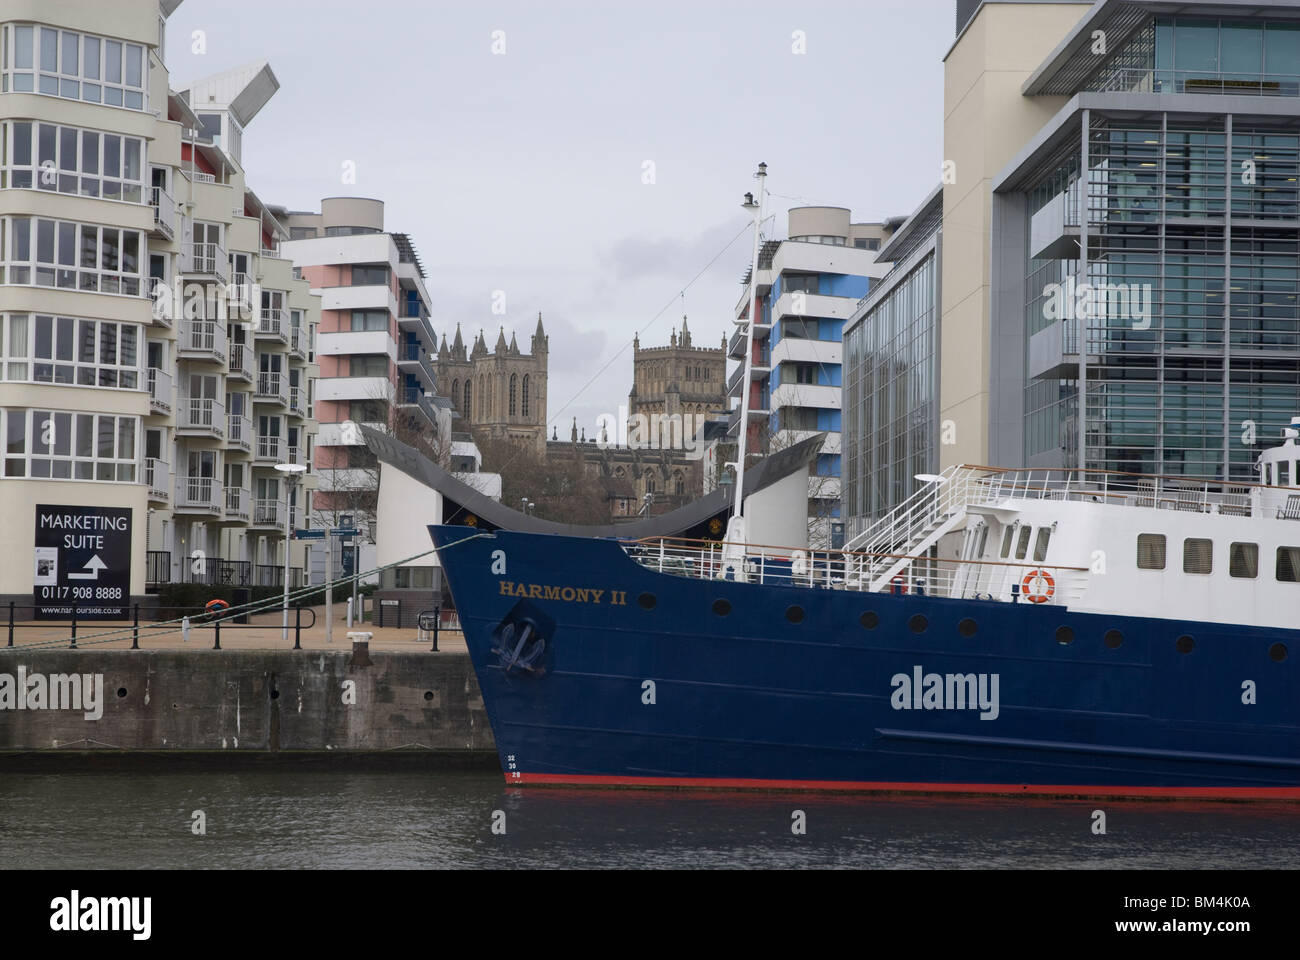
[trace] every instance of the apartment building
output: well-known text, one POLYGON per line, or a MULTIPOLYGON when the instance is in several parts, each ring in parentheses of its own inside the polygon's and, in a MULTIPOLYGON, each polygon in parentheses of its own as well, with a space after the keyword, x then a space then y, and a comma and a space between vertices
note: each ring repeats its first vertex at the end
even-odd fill
POLYGON ((385 231, 383 201, 364 198, 340 197, 322 199, 320 212, 282 211, 291 238, 280 247, 322 302, 316 354, 320 370, 314 413, 319 424, 314 465, 320 488, 313 501, 315 520, 321 525, 336 525, 348 513, 365 534, 359 560, 362 571, 375 568, 374 525, 379 476, 377 464, 355 424, 362 423, 395 436, 444 464, 452 452, 452 411, 450 401, 436 394, 435 366, 437 342, 431 323, 424 268, 409 235, 385 231))
MULTIPOLYGON (((309 459, 311 365, 307 350, 319 306, 275 249, 286 230, 247 186, 241 159, 242 132, 279 85, 266 63, 230 71, 177 92, 170 89, 164 54, 166 19, 180 0, 119 0, 112 4, 15 0, 4 5, 0 86, 0 215, 4 255, 0 282, 0 438, 5 454, 0 482, 0 551, 35 561, 0 565, 0 595, 25 602, 55 599, 89 604, 142 597, 148 585, 191 580, 242 586, 283 582, 285 498, 275 463, 309 459), (57 527, 91 535, 52 537, 57 527), (114 544, 94 534, 111 528, 114 544)), ((311 490, 309 479, 288 495, 291 525, 311 490)), ((303 547, 290 544, 294 581, 302 580, 303 547)))
MULTIPOLYGON (((831 545, 832 524, 841 516, 841 388, 842 338, 844 325, 874 281, 885 273, 886 265, 876 259, 881 245, 889 236, 887 224, 852 223, 850 210, 838 207, 804 207, 788 210, 787 240, 768 240, 761 245, 756 276, 747 273, 736 309, 737 328, 728 345, 728 356, 740 362, 728 381, 728 395, 739 400, 742 388, 750 390, 747 450, 754 455, 786 448, 820 431, 827 435, 810 482, 808 507, 810 543, 820 548, 831 545), (744 355, 752 282, 757 283, 757 308, 748 385, 742 385, 745 375, 744 355)), ((739 439, 740 404, 733 407, 728 436, 739 439)))

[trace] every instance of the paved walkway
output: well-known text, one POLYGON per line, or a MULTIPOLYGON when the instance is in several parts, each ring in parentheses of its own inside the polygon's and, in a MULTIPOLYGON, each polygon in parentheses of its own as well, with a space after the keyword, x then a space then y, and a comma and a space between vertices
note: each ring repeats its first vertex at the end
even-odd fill
MULTIPOLYGON (((294 613, 290 611, 289 641, 282 640, 280 612, 253 615, 248 626, 226 622, 221 625, 220 640, 222 650, 251 650, 292 649, 294 641, 294 613)), ((139 648, 147 650, 212 650, 215 632, 211 624, 192 624, 188 642, 184 641, 178 627, 170 625, 163 627, 141 622, 139 648)), ((332 643, 325 642, 325 606, 315 607, 316 626, 301 631, 301 648, 309 650, 350 650, 345 602, 333 605, 334 626, 332 643)), ((78 648, 85 650, 108 649, 129 649, 132 641, 129 623, 89 621, 79 623, 77 628, 78 648), (124 625, 127 630, 111 639, 97 635, 121 630, 124 625)), ((363 623, 352 628, 372 633, 370 650, 412 652, 430 649, 431 643, 417 640, 417 627, 377 627, 363 623)), ((69 626, 36 622, 15 627, 14 647, 69 639, 69 626)), ((439 651, 467 652, 461 632, 444 630, 439 632, 439 651)), ((0 619, 0 646, 7 641, 6 624, 0 619)), ((303 608, 303 619, 308 621, 307 608, 303 608)))

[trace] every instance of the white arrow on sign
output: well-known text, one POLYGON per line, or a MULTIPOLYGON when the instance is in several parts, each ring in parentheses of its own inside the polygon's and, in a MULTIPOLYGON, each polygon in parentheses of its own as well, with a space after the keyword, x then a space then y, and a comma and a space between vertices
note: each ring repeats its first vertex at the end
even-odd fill
POLYGON ((97 580, 98 572, 108 567, 97 554, 92 556, 84 567, 91 572, 71 573, 68 574, 68 579, 88 579, 97 580))

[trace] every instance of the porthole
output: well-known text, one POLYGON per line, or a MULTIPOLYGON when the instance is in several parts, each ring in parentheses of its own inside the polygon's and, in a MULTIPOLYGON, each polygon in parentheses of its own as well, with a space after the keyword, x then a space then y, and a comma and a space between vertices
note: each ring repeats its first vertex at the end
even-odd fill
POLYGON ((1067 645, 1072 644, 1075 638, 1073 629, 1068 626, 1061 626, 1056 629, 1055 636, 1056 642, 1061 645, 1067 645))
POLYGON ((272 689, 270 692, 270 699, 274 700, 278 699, 280 695, 279 689, 272 689))
POLYGON ((919 634, 925 632, 928 627, 928 619, 923 615, 917 614, 909 619, 908 624, 911 631, 915 634, 919 634))
POLYGON ((432 701, 434 698, 434 693, 431 691, 426 691, 424 694, 424 701, 432 701))
POLYGON ((1269 651, 1269 658, 1275 662, 1282 662, 1287 658, 1288 650, 1285 644, 1278 642, 1270 646, 1269 651))
POLYGON ((638 603, 641 608, 648 611, 654 609, 657 603, 657 599, 654 594, 647 592, 642 592, 638 598, 638 603))
POLYGON ((1123 634, 1119 630, 1113 629, 1106 632, 1103 639, 1106 646, 1110 649, 1117 649, 1123 644, 1124 640, 1123 634))
POLYGON ((977 633, 978 628, 976 622, 971 618, 963 618, 958 625, 958 631, 962 637, 969 639, 977 633))
POLYGON ((1180 654, 1188 654, 1192 652, 1195 646, 1194 638, 1188 635, 1183 635, 1178 638, 1176 642, 1176 648, 1180 654))
POLYGON ((714 614, 720 617, 725 617, 731 612, 732 606, 729 601, 724 598, 719 598, 714 600, 712 606, 712 610, 714 614))
POLYGON ((801 606, 793 605, 787 608, 785 615, 787 620, 793 624, 798 624, 802 622, 804 618, 804 611, 801 606))
POLYGON ((119 687, 116 693, 119 698, 125 698, 127 695, 127 689, 123 687, 119 687))
POLYGON ((862 613, 859 619, 859 623, 864 629, 873 630, 877 628, 879 624, 879 618, 877 614, 872 611, 867 611, 862 613))

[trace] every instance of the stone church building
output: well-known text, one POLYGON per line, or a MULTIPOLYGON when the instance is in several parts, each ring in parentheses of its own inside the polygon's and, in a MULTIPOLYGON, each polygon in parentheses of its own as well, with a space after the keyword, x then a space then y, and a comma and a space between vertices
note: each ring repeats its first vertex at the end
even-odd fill
POLYGON ((461 416, 463 426, 488 437, 529 443, 543 453, 546 445, 548 338, 540 312, 527 355, 521 351, 513 334, 508 345, 501 328, 494 348, 489 350, 481 330, 468 350, 463 342, 459 323, 452 343, 448 345, 445 334, 434 361, 435 376, 439 391, 448 396, 461 416))

